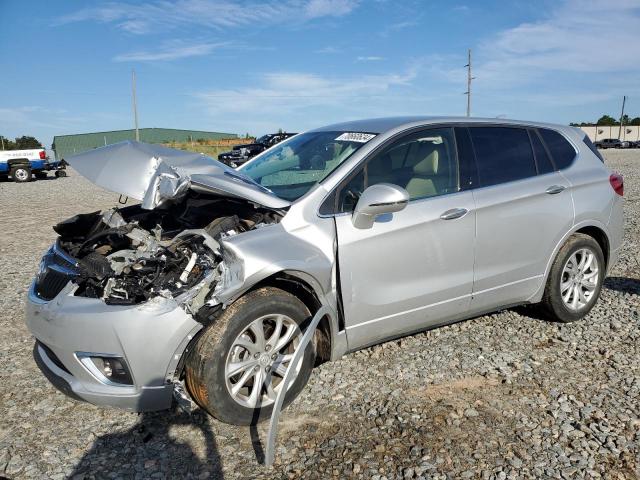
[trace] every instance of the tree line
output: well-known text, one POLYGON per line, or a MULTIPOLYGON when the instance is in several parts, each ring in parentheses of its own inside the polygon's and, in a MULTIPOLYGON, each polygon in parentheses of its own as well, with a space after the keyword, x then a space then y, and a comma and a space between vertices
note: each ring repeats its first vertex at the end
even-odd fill
POLYGON ((28 136, 16 137, 13 141, 10 139, 0 135, 0 148, 3 150, 12 150, 35 149, 45 148, 36 138, 32 136, 28 136))
MULTIPOLYGON (((620 126, 620 121, 611 116, 605 114, 598 119, 596 123, 590 122, 570 123, 571 126, 620 126)), ((622 118, 622 124, 626 126, 640 126, 640 117, 635 117, 631 118, 626 113, 622 118)))

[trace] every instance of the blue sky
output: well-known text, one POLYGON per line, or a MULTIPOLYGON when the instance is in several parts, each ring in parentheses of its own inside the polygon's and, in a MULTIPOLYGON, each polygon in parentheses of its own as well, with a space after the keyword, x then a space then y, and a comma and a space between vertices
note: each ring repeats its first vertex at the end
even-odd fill
POLYGON ((5 64, 0 79, 0 134, 11 137, 30 133, 50 145, 53 135, 132 128, 130 87, 131 69, 136 68, 140 126, 194 129, 259 134, 280 128, 295 132, 346 119, 403 114, 434 114, 461 115, 465 113, 466 48, 473 48, 475 73, 472 115, 490 117, 501 116, 563 123, 594 120, 604 112, 618 116, 622 95, 629 95, 627 111, 640 116, 640 64, 637 49, 640 39, 640 0, 593 1, 585 0, 475 1, 405 0, 273 0, 265 2, 231 0, 127 1, 100 2, 78 1, 1 1, 0 6, 0 46, 5 64))

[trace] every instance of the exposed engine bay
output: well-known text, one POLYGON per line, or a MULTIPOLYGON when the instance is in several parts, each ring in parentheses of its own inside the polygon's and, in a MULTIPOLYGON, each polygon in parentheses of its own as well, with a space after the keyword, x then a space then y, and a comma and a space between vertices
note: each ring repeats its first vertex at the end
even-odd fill
POLYGON ((151 210, 145 210, 139 205, 77 215, 56 225, 54 229, 60 236, 58 245, 78 262, 78 273, 73 281, 77 286, 74 295, 102 299, 110 305, 130 305, 142 303, 156 297, 174 298, 180 300, 198 298, 198 306, 207 302, 224 273, 223 256, 220 241, 227 237, 279 222, 283 215, 279 212, 257 206, 251 202, 198 193, 190 191, 184 198, 151 210))

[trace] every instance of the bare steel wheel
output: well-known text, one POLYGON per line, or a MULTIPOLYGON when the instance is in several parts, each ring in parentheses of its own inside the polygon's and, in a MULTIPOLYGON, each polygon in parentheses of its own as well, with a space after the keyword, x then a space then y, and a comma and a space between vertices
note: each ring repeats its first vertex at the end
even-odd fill
MULTIPOLYGON (((251 323, 234 341, 227 357, 225 365, 226 386, 233 399, 241 405, 251 408, 259 406, 267 406, 273 403, 280 389, 282 380, 301 338, 301 332, 297 323, 286 315, 277 314, 262 316, 251 323)), ((295 368, 299 371, 300 365, 295 368)))
POLYGON ((583 248, 574 252, 569 258, 565 264, 562 274, 560 288, 562 299, 566 306, 572 310, 577 311, 587 306, 595 291, 598 285, 599 275, 598 261, 594 252, 587 248, 583 248))
POLYGON ((10 175, 14 181, 18 183, 22 183, 31 181, 32 177, 32 173, 30 167, 27 165, 19 165, 11 168, 10 175))
MULTIPOLYGON (((276 397, 281 388, 284 375, 290 364, 295 349, 300 343, 305 325, 310 321, 311 315, 304 303, 290 293, 274 287, 265 287, 250 292, 211 318, 211 322, 188 352, 185 364, 185 376, 187 387, 195 401, 213 416, 224 422, 240 425, 249 425, 269 417, 276 397)), ((294 366, 297 375, 285 394, 285 405, 291 402, 307 383, 315 361, 315 348, 312 341, 306 348, 299 364, 294 366)))
POLYGON ((578 320, 586 316, 594 305, 599 296, 606 268, 603 252, 598 242, 592 237, 585 234, 579 233, 572 235, 560 249, 552 265, 547 281, 541 304, 545 312, 550 319, 563 322, 570 322, 578 320))

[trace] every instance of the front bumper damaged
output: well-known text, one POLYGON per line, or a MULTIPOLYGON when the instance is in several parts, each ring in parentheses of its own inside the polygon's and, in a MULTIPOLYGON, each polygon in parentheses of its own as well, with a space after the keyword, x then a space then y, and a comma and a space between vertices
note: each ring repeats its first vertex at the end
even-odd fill
POLYGON ((73 284, 69 285, 50 302, 42 301, 31 287, 26 304, 26 324, 38 342, 33 350, 37 363, 47 378, 60 390, 71 397, 99 405, 113 406, 133 411, 149 411, 165 409, 171 407, 175 376, 175 371, 179 360, 189 341, 203 327, 173 300, 161 298, 135 306, 120 306, 106 305, 102 300, 73 296, 73 284), (90 352, 124 358, 130 370, 134 385, 118 385, 104 381, 85 367, 78 357, 78 352, 90 352))

